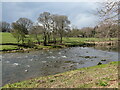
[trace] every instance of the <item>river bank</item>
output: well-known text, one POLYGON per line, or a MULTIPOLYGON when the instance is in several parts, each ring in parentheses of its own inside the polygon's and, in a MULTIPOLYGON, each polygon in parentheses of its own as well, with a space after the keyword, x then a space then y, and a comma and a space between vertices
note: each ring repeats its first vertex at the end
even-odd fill
POLYGON ((4 88, 118 88, 118 63, 117 61, 115 62, 111 62, 107 64, 104 64, 90 67, 78 69, 77 70, 67 71, 67 72, 54 75, 47 76, 35 78, 35 79, 26 80, 26 81, 19 82, 12 84, 8 84, 3 87, 4 88))
MULTIPOLYGON (((43 50, 56 49, 63 48, 74 47, 78 46, 87 47, 96 45, 92 43, 89 43, 85 42, 87 43, 83 42, 71 42, 67 43, 59 44, 53 45, 55 44, 50 44, 46 46, 40 45, 36 45, 35 47, 31 48, 25 48, 21 47, 23 48, 18 47, 20 48, 16 47, 10 48, 12 47, 8 48, 7 48, 0 50, 0 53, 9 53, 22 52, 27 52, 37 50, 43 50)), ((3 45, 0 47, 2 48, 5 46, 3 45)), ((8 44, 7 47, 9 46, 8 44)))
POLYGON ((27 52, 37 50, 42 50, 57 49, 61 48, 74 47, 78 46, 85 47, 98 46, 98 45, 101 46, 115 46, 116 44, 116 47, 118 42, 116 41, 104 41, 100 42, 102 41, 98 42, 94 41, 93 43, 92 41, 90 42, 86 41, 82 42, 76 42, 72 41, 68 43, 59 44, 53 45, 55 44, 50 44, 46 46, 40 45, 36 45, 35 47, 31 48, 24 48, 22 46, 22 48, 14 46, 16 47, 11 46, 13 47, 10 46, 12 45, 7 45, 7 49, 5 46, 6 45, 1 45, 1 48, 4 48, 0 50, 1 52, 0 53, 8 53, 23 52, 27 52))

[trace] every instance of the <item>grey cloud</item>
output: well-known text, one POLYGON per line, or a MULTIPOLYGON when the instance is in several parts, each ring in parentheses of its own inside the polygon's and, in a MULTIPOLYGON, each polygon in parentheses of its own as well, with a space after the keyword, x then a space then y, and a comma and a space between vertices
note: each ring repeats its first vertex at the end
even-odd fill
POLYGON ((54 2, 55 3, 49 2, 51 3, 47 2, 46 3, 42 2, 37 3, 33 2, 35 3, 27 2, 21 2, 23 3, 17 2, 18 3, 13 2, 15 3, 3 3, 3 20, 10 22, 10 23, 20 18, 21 17, 25 17, 29 18, 34 21, 36 21, 40 13, 45 12, 43 11, 47 11, 54 14, 58 14, 67 15, 72 22, 74 23, 71 23, 79 27, 92 26, 94 25, 92 24, 95 24, 94 16, 91 13, 95 10, 97 6, 96 3, 90 2, 82 2, 72 3, 74 2, 70 3, 71 2, 67 3, 66 2, 62 3, 54 2), (91 19, 91 23, 90 21, 91 19))

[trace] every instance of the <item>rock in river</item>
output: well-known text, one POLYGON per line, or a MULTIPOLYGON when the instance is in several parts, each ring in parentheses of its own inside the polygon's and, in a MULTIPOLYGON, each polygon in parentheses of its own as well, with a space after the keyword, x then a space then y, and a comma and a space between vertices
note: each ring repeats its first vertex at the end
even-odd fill
POLYGON ((96 65, 101 65, 103 63, 100 62, 96 65))

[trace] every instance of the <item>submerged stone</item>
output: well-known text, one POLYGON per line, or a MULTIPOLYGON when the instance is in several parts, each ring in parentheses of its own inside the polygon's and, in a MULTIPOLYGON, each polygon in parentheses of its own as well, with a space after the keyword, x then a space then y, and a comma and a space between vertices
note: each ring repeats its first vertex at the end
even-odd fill
POLYGON ((102 59, 101 61, 106 61, 106 59, 102 59))

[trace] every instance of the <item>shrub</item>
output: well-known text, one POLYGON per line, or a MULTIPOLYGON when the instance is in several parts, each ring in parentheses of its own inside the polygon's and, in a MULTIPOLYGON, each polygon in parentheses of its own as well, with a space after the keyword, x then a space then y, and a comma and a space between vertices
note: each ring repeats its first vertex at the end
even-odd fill
POLYGON ((107 81, 102 81, 100 80, 98 84, 98 85, 103 86, 107 86, 108 85, 107 81))

